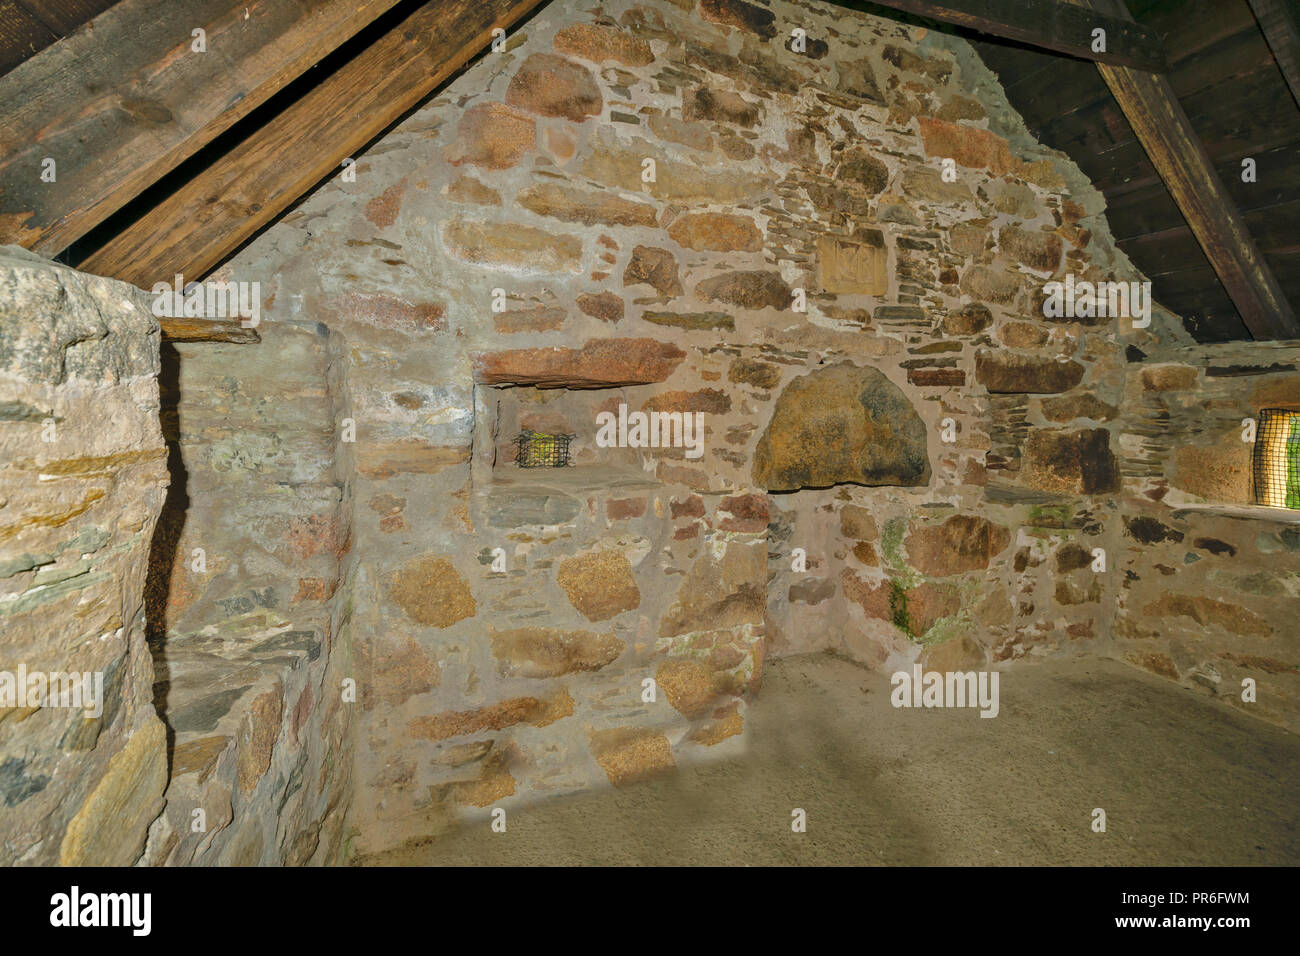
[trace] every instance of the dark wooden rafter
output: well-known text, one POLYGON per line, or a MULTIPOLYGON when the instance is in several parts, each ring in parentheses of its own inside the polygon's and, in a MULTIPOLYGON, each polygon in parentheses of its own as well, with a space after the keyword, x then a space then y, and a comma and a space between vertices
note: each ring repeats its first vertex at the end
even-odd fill
POLYGON ((86 271, 118 278, 147 287, 178 272, 195 279, 208 273, 243 242, 275 218, 312 187, 340 169, 341 162, 357 152, 487 46, 495 28, 508 28, 542 0, 430 0, 300 99, 79 264, 86 271))
POLYGON ((14 242, 47 255, 56 255, 392 6, 398 0, 169 0, 162 14, 156 0, 122 0, 89 23, 0 77, 0 102, 7 104, 0 122, 0 243, 14 242), (193 29, 205 30, 207 52, 192 51, 193 29), (56 182, 42 182, 43 161, 55 159, 56 182))
POLYGON ((1295 0, 1249 0, 1251 8, 1297 104, 1300 105, 1300 6, 1296 5, 1295 0))
POLYGON ((1063 0, 873 0, 869 4, 839 1, 844 5, 858 8, 883 7, 1089 60, 1154 72, 1165 72, 1166 62, 1162 44, 1152 32, 1129 19, 1089 12, 1063 0), (1102 52, 1093 51, 1093 31, 1098 28, 1106 30, 1106 49, 1102 52))
MULTIPOLYGON (((1300 338, 1300 328, 1293 310, 1252 237, 1166 78, 1139 70, 1098 62, 1097 67, 1147 154, 1154 165, 1238 311, 1246 327, 1256 339, 1300 338)), ((1096 11, 1098 15, 1129 16, 1121 0, 1070 0, 1077 5, 1096 11)))

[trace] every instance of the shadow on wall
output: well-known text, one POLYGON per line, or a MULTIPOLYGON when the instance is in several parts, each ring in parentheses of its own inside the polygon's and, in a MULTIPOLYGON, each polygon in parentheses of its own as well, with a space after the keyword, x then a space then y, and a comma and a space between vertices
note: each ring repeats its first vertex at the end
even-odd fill
MULTIPOLYGON (((144 595, 147 640, 155 663, 166 660, 167 607, 171 589, 171 579, 176 562, 178 545, 183 531, 190 502, 187 486, 187 475, 180 448, 179 398, 180 356, 174 345, 164 342, 160 348, 159 396, 161 426, 167 449, 167 467, 171 480, 151 543, 144 595)), ((167 681, 156 681, 154 685, 154 707, 166 726, 168 764, 170 770, 176 735, 167 718, 167 681)))

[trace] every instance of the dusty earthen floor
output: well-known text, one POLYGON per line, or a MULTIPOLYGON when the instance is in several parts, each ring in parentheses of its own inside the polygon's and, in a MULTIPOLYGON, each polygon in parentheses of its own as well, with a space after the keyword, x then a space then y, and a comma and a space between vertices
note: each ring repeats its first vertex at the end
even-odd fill
POLYGON ((1087 659, 1022 665, 1002 675, 1000 716, 982 720, 975 710, 896 710, 890 706, 888 678, 827 654, 769 661, 762 693, 751 710, 749 753, 739 760, 680 770, 676 775, 629 788, 547 802, 511 812, 506 834, 492 833, 485 820, 420 846, 408 846, 362 861, 382 865, 460 865, 1083 864, 1300 864, 1300 738, 1117 662, 1087 659), (1107 810, 1107 833, 1093 833, 1090 826, 1093 807, 1107 810), (807 833, 790 832, 791 809, 807 810, 807 833))

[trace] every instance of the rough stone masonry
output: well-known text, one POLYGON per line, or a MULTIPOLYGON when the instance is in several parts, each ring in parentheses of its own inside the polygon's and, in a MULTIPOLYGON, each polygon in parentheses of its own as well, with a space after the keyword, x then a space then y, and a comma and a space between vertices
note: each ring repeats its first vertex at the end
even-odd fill
MULTIPOLYGON (((1300 715, 1300 646, 1286 625, 1300 572, 1293 524, 1198 507, 1246 502, 1236 424, 1262 407, 1300 406, 1294 370, 1251 359, 1253 346, 1197 347, 1158 305, 1146 329, 1113 317, 1043 314, 1050 281, 1144 282, 1111 241, 1101 197, 1066 157, 1033 141, 974 51, 958 38, 827 5, 733 0, 555 1, 358 159, 355 179, 331 181, 223 266, 214 279, 262 283, 262 344, 186 348, 164 358, 163 419, 187 488, 163 510, 150 613, 159 711, 176 735, 164 813, 150 820, 145 862, 326 862, 378 850, 548 797, 634 783, 686 763, 739 755, 766 655, 833 649, 884 670, 1005 668, 1043 655, 1106 653, 1292 728, 1300 715), (601 446, 597 422, 625 413, 702 416, 703 448, 601 446), (521 430, 574 435, 572 468, 519 470, 509 444, 521 430), (1244 676, 1259 680, 1257 705, 1236 693, 1244 676), (198 548, 208 557, 202 574, 186 563, 198 548)), ((0 793, 28 828, 55 770, 3 757, 0 793)), ((28 396, 38 363, 26 359, 17 420, 28 443, 51 410, 28 396)), ((0 576, 14 594, 61 567, 54 538, 39 547, 55 560, 0 576)), ((64 822, 56 816, 20 850, 47 859, 64 822)), ((155 402, 156 335, 137 386, 155 402)), ((68 478, 69 508, 93 492, 68 478)), ((139 700, 149 677, 125 684, 139 700)))

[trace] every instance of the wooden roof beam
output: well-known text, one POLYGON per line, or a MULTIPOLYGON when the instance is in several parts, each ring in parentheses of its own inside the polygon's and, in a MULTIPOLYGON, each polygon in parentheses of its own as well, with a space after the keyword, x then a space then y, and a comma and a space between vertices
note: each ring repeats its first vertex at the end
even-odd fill
MULTIPOLYGON (((1300 338, 1300 323, 1219 176, 1166 78, 1131 68, 1097 62, 1098 69, 1195 236, 1250 333, 1257 339, 1300 338)), ((1129 16, 1121 0, 1070 0, 1123 17, 1129 16)))
POLYGON ((542 0, 429 0, 328 78, 77 265, 85 271, 118 278, 146 288, 181 272, 189 279, 200 279, 315 185, 339 172, 342 160, 359 154, 363 147, 491 43, 494 28, 508 28, 542 0))
POLYGON ((240 344, 257 343, 261 341, 260 335, 253 327, 244 327, 241 319, 202 319, 183 317, 161 317, 159 321, 163 341, 172 342, 218 342, 240 344))
POLYGON ((869 3, 837 0, 841 5, 871 11, 873 7, 883 7, 1084 59, 1153 72, 1166 72, 1167 64, 1162 43, 1153 32, 1131 20, 1075 6, 1065 0, 873 0, 869 3), (1094 29, 1105 29, 1105 51, 1094 51, 1094 29))
POLYGON ((50 257, 59 253, 392 6, 398 0, 169 0, 162 14, 157 0, 122 0, 91 21, 0 77, 0 191, 0 244, 15 242, 50 257), (203 30, 205 52, 196 52, 194 31, 203 30))
POLYGON ((1294 6, 1294 0, 1248 0, 1269 47, 1283 74, 1295 100, 1300 106, 1300 7, 1294 6))

